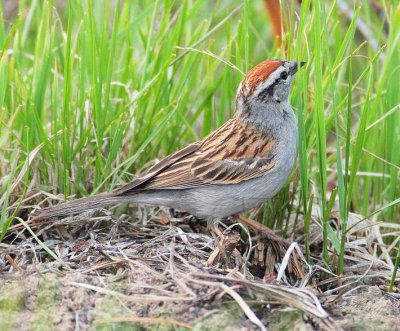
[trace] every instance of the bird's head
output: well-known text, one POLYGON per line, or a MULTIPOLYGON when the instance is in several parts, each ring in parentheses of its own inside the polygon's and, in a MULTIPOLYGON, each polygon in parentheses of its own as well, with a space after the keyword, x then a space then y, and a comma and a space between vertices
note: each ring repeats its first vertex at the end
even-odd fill
POLYGON ((283 116, 285 111, 289 106, 289 98, 291 86, 293 78, 299 67, 303 66, 306 62, 300 62, 281 60, 267 60, 257 65, 246 74, 238 89, 236 101, 236 111, 240 117, 268 117, 281 114, 283 116))
MULTIPOLYGON (((262 62, 251 69, 245 76, 238 90, 238 95, 240 94, 244 97, 252 99, 257 102, 275 102, 279 103, 288 101, 292 81, 294 74, 298 71, 299 63, 294 61, 278 60, 268 60, 263 62, 262 62)), ((304 62, 300 62, 300 67, 306 63, 304 62)))

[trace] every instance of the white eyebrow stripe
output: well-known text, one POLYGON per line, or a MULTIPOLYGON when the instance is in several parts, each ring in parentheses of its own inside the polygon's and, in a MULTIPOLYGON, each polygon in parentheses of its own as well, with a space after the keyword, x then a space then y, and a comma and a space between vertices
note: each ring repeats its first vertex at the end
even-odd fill
POLYGON ((266 81, 260 84, 256 87, 254 95, 258 95, 257 94, 273 85, 276 81, 276 80, 280 78, 280 75, 282 72, 288 70, 283 66, 279 66, 275 71, 271 73, 266 81))

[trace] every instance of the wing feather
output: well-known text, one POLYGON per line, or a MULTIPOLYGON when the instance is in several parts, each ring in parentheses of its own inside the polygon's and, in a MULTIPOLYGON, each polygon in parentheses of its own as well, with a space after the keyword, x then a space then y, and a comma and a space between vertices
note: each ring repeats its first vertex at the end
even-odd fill
POLYGON ((129 194, 132 190, 142 189, 146 187, 146 183, 156 177, 164 171, 186 157, 187 157, 194 153, 198 149, 200 144, 197 142, 186 147, 168 156, 152 167, 144 174, 136 178, 130 183, 121 187, 114 192, 115 196, 129 194))
POLYGON ((275 164, 275 141, 255 129, 248 126, 238 119, 234 117, 217 130, 202 140, 183 149, 162 160, 145 174, 117 191, 119 195, 129 194, 133 191, 142 190, 167 189, 184 189, 207 185, 220 184, 224 185, 235 184, 262 176, 273 168, 275 164))

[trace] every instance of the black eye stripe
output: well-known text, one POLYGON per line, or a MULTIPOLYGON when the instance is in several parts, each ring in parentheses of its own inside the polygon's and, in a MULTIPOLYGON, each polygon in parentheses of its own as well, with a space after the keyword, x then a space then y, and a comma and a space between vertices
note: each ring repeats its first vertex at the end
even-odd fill
POLYGON ((280 78, 284 80, 286 80, 288 77, 288 73, 285 71, 284 71, 280 74, 280 78))
POLYGON ((275 87, 280 80, 286 80, 288 77, 288 72, 284 71, 280 74, 280 77, 276 78, 269 86, 261 91, 260 95, 261 99, 266 100, 264 99, 269 98, 273 97, 275 87))
POLYGON ((264 94, 268 91, 268 94, 271 94, 273 90, 275 85, 283 78, 280 77, 278 78, 277 78, 266 88, 261 92, 264 94))

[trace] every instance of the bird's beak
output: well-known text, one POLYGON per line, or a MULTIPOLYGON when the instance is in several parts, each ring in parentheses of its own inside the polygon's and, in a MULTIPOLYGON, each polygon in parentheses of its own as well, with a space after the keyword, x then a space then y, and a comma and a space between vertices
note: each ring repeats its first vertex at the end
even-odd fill
POLYGON ((307 63, 303 61, 302 61, 298 63, 299 62, 292 61, 291 64, 291 66, 289 70, 291 75, 294 75, 298 70, 299 66, 302 67, 307 63))

